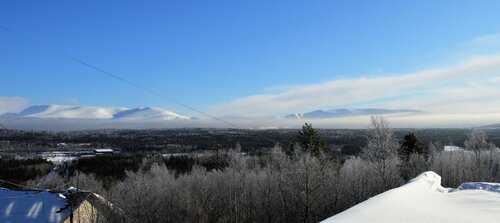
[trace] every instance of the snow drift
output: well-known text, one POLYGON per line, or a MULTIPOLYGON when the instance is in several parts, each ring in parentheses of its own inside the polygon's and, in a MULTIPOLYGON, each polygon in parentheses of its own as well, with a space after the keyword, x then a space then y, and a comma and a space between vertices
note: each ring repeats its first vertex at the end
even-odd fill
POLYGON ((378 195, 347 210, 323 221, 325 223, 333 222, 338 223, 364 223, 369 222, 378 223, 399 223, 403 222, 408 223, 436 222, 443 223, 471 222, 494 223, 500 222, 500 184, 494 183, 465 183, 456 189, 445 188, 441 186, 441 177, 435 173, 430 171, 423 173, 406 184, 398 188, 393 189, 378 195))

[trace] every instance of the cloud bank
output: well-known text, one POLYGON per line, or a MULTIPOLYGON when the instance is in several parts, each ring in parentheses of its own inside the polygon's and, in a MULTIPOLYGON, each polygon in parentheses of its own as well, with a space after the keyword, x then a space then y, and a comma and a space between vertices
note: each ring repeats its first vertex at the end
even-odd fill
POLYGON ((288 112, 299 112, 322 108, 363 107, 379 107, 395 109, 420 109, 429 113, 408 118, 417 122, 425 118, 442 122, 447 120, 467 122, 468 117, 472 120, 480 121, 482 117, 488 117, 488 120, 500 122, 500 62, 500 55, 474 57, 450 66, 429 69, 410 73, 338 79, 326 82, 302 86, 295 86, 277 93, 253 95, 237 99, 226 103, 213 106, 209 109, 210 113, 225 116, 233 116, 240 115, 254 117, 262 117, 274 115, 282 115, 288 112))

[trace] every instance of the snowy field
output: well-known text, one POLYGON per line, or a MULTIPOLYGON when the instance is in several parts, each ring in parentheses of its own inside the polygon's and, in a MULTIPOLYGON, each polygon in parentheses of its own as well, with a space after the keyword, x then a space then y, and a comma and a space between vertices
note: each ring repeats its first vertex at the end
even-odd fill
POLYGON ((439 223, 500 223, 500 184, 496 183, 465 183, 456 189, 444 188, 441 185, 441 177, 433 172, 425 172, 420 175, 405 185, 388 191, 378 195, 347 210, 323 221, 325 223, 364 223, 368 222, 375 223, 414 223, 430 223, 434 222, 439 223))

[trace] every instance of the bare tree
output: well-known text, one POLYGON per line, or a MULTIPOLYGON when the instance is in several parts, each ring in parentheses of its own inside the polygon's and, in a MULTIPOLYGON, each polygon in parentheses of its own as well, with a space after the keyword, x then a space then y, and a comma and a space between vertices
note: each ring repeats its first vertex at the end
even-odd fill
POLYGON ((496 147, 492 144, 487 142, 487 137, 485 132, 479 129, 473 129, 470 133, 466 141, 465 142, 465 149, 468 150, 472 151, 476 154, 478 154, 484 151, 489 150, 494 148, 496 147))
POLYGON ((339 207, 337 207, 339 211, 344 210, 373 196, 379 193, 379 189, 374 187, 378 182, 375 171, 371 167, 367 162, 363 160, 358 157, 346 160, 340 170, 339 179, 342 182, 339 186, 339 207))
POLYGON ((374 169, 381 182, 383 191, 390 189, 400 182, 399 175, 397 167, 399 163, 398 152, 399 145, 393 134, 387 119, 381 116, 371 116, 371 123, 370 136, 369 134, 367 145, 362 148, 362 158, 367 161, 370 166, 374 169))
POLYGON ((492 150, 496 147, 492 144, 487 142, 487 137, 485 132, 479 129, 473 129, 470 133, 465 143, 465 149, 474 152, 475 158, 474 175, 478 180, 486 177, 485 168, 483 165, 485 160, 482 159, 482 153, 489 150, 492 150))
POLYGON ((432 164, 434 161, 435 157, 443 151, 443 147, 441 143, 439 142, 431 142, 428 147, 429 153, 428 161, 432 164))

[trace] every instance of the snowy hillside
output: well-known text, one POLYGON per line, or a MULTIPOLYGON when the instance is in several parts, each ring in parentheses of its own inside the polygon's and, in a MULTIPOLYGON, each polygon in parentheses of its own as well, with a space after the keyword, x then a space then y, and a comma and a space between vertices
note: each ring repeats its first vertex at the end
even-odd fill
POLYGON ((500 184, 492 183, 466 183, 455 189, 449 189, 441 187, 441 177, 433 172, 425 172, 420 175, 405 185, 401 187, 393 189, 378 195, 347 210, 323 221, 325 223, 331 222, 340 223, 367 223, 365 222, 382 223, 420 223, 425 222, 430 223, 434 222, 445 223, 467 222, 496 223, 500 222, 500 184))
POLYGON ((190 119, 189 117, 180 115, 170 111, 164 109, 151 107, 148 107, 144 108, 137 108, 119 112, 119 113, 114 114, 113 119, 131 120, 146 121, 163 120, 186 119, 190 119))
POLYGON ((159 108, 152 108, 148 107, 144 108, 137 108, 131 109, 124 107, 104 107, 82 106, 49 105, 41 105, 39 106, 32 106, 25 109, 19 113, 13 113, 3 114, 2 117, 15 118, 39 118, 46 119, 44 118, 59 119, 108 119, 132 121, 149 121, 166 120, 185 119, 189 119, 189 117, 183 116, 167 110, 159 108))

